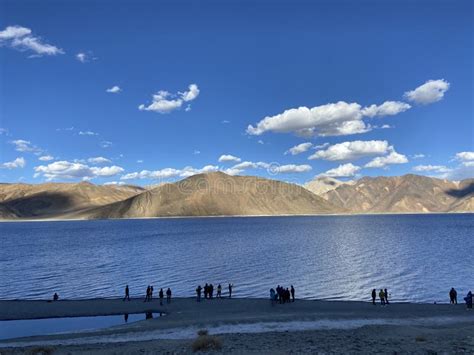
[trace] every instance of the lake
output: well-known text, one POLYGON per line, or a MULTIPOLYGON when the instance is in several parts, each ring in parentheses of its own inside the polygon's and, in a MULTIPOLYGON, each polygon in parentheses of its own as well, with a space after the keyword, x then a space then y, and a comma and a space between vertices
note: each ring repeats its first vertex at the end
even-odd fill
POLYGON ((450 288, 456 287, 460 301, 469 289, 474 289, 474 214, 448 214, 444 215, 388 215, 230 218, 200 218, 0 223, 0 269, 1 299, 51 299, 54 292, 58 292, 61 299, 80 299, 100 297, 121 297, 125 285, 129 283, 131 296, 144 296, 147 285, 153 285, 157 295, 160 287, 171 287, 174 296, 193 296, 196 285, 211 282, 216 286, 221 282, 226 295, 228 282, 233 283, 235 297, 268 297, 269 289, 278 285, 295 286, 297 298, 337 300, 368 300, 372 288, 388 288, 392 301, 429 302, 447 302, 450 288))

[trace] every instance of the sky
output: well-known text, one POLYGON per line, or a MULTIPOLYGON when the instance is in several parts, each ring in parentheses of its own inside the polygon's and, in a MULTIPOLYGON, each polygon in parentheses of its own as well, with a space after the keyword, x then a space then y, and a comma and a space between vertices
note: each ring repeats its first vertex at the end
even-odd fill
POLYGON ((345 180, 369 176, 391 176, 412 173, 457 180, 474 176, 473 38, 474 28, 473 1, 356 1, 130 1, 32 1, 0 0, 0 182, 40 183, 48 181, 146 185, 178 180, 194 174, 219 170, 234 175, 255 175, 303 184, 315 178, 327 176, 345 180))

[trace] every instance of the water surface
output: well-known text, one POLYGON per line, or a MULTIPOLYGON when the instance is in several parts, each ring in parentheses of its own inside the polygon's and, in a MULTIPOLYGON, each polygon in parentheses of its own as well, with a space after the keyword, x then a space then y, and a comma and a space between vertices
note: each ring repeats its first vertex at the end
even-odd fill
POLYGON ((279 284, 295 286, 297 298, 344 300, 368 300, 372 288, 387 287, 393 301, 430 302, 445 302, 450 288, 455 287, 461 300, 469 288, 474 289, 473 259, 474 251, 474 214, 469 214, 450 215, 392 215, 293 217, 217 218, 170 219, 0 223, 0 279, 2 299, 50 299, 55 291, 63 298, 119 297, 128 282, 132 296, 144 296, 146 285, 154 285, 156 294, 160 287, 171 287, 175 296, 193 296, 195 287, 206 282, 222 283, 225 296, 228 282, 233 282, 236 297, 267 297, 269 288, 279 284))

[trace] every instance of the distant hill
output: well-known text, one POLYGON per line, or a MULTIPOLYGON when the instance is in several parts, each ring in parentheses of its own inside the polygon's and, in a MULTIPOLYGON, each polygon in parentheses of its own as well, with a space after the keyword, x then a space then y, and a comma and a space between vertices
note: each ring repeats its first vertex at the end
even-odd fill
POLYGON ((231 176, 218 171, 212 173, 195 175, 175 183, 162 185, 125 200, 78 213, 76 217, 85 218, 120 218, 143 217, 176 216, 204 216, 249 215, 292 215, 337 213, 341 211, 322 198, 312 193, 298 185, 250 176, 231 176))
POLYGON ((48 183, 35 185, 31 184, 0 184, 0 218, 4 219, 21 218, 54 218, 78 211, 91 208, 97 206, 102 206, 114 202, 123 200, 142 192, 144 188, 128 185, 109 185, 105 186, 95 185, 88 182, 82 182, 73 184, 65 183, 48 183))
POLYGON ((334 189, 321 194, 322 197, 334 205, 348 210, 354 213, 417 213, 440 212, 474 212, 474 179, 469 179, 458 182, 409 174, 404 176, 388 177, 364 177, 350 184, 343 184, 334 189))
POLYGON ((327 192, 335 189, 344 184, 352 184, 352 181, 346 182, 341 181, 330 177, 316 177, 315 179, 303 185, 306 189, 318 195, 322 195, 327 192))

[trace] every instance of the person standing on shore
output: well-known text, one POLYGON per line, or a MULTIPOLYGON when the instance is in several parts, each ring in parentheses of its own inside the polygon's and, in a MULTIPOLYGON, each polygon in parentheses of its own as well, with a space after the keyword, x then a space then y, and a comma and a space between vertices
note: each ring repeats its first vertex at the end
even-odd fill
POLYGON ((209 287, 207 283, 206 283, 204 287, 204 298, 207 299, 208 297, 209 291, 209 287))
POLYGON ((273 306, 274 304, 276 293, 274 289, 272 287, 270 290, 270 295, 271 305, 273 306))
POLYGON ((201 285, 198 285, 198 287, 196 289, 197 302, 200 302, 201 300, 201 292, 202 288, 201 285))
POLYGON ((145 302, 149 301, 150 297, 150 291, 151 293, 150 287, 148 284, 146 291, 146 296, 144 302, 145 302))
POLYGON ((471 291, 469 291, 467 295, 464 299, 466 303, 466 307, 469 309, 472 309, 473 307, 473 296, 471 291))
POLYGON ((214 287, 212 283, 209 285, 209 298, 212 299, 213 297, 214 287))
POLYGON ((170 288, 168 288, 166 292, 167 298, 167 302, 168 304, 171 303, 171 297, 172 293, 170 288))
POLYGON ((234 285, 230 283, 229 283, 228 287, 229 293, 229 298, 232 298, 232 293, 233 287, 234 285))
POLYGON ((291 289, 290 290, 291 294, 292 302, 295 302, 295 290, 293 286, 294 285, 291 285, 291 289))
POLYGON ((217 293, 216 298, 221 298, 222 287, 221 284, 218 284, 217 289, 217 293))
POLYGON ((453 288, 452 287, 449 293, 450 299, 450 303, 453 304, 457 304, 457 291, 453 288))
POLYGON ((125 296, 123 300, 123 301, 127 300, 130 301, 129 291, 129 287, 130 286, 126 285, 125 290, 125 296))
POLYGON ((379 296, 381 304, 382 305, 384 306, 385 304, 385 294, 383 290, 384 289, 380 289, 379 296))
POLYGON ((59 295, 56 293, 54 293, 53 297, 53 301, 58 301, 59 299, 59 295))
POLYGON ((386 288, 384 290, 384 296, 385 304, 389 305, 387 304, 389 304, 388 297, 388 292, 386 288))
POLYGON ((376 305, 376 289, 373 289, 372 292, 371 297, 372 295, 372 304, 375 305, 376 305))
POLYGON ((164 293, 162 287, 159 292, 160 305, 162 306, 163 304, 164 293))
POLYGON ((152 301, 153 293, 154 289, 152 285, 150 288, 150 294, 149 301, 152 301))

